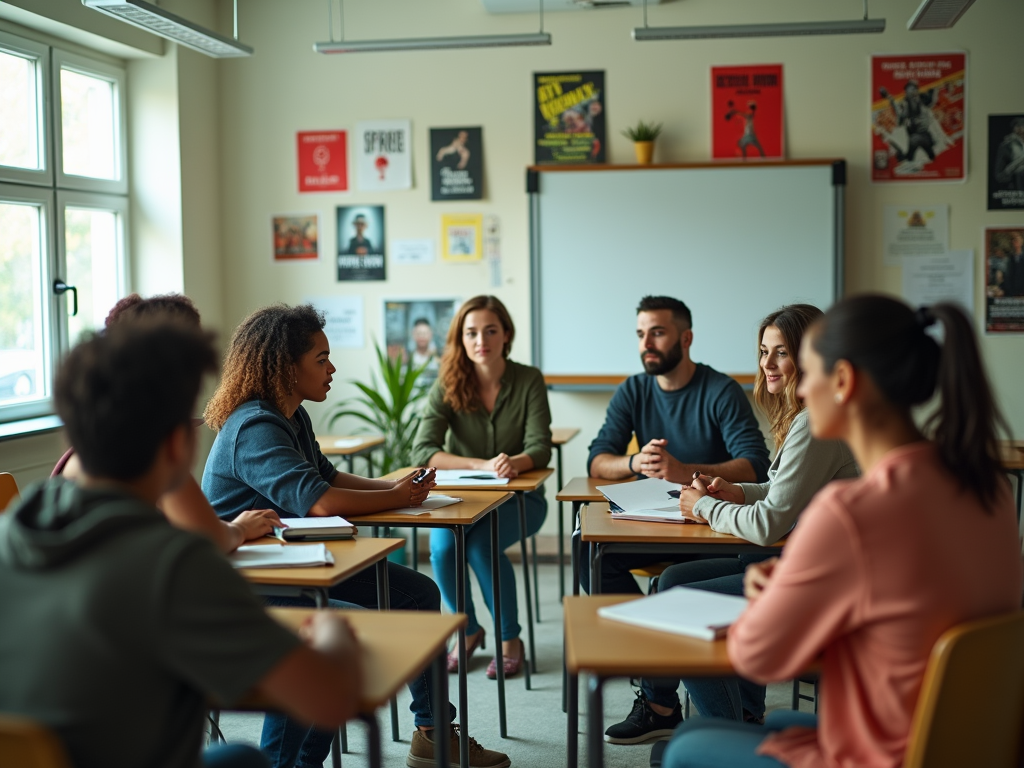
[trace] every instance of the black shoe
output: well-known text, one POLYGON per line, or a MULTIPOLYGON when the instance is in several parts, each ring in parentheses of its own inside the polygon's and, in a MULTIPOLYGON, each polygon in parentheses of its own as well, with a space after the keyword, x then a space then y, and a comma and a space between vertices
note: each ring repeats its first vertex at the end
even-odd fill
POLYGON ((655 713, 651 708, 643 691, 638 691, 632 710, 625 720, 609 727, 605 733, 605 741, 614 744, 639 744, 670 737, 675 727, 683 721, 680 705, 676 704, 671 714, 666 716, 655 713))

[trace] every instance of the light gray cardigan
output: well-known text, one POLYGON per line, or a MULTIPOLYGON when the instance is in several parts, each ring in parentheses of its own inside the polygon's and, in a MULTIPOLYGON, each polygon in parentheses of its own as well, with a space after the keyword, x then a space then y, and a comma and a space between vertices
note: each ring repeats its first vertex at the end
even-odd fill
POLYGON ((821 441, 811 437, 807 410, 803 409, 795 418, 784 442, 768 471, 769 482, 763 483, 739 483, 745 497, 745 504, 736 504, 704 496, 694 505, 694 513, 705 519, 713 530, 734 535, 763 546, 772 544, 790 532, 802 512, 815 494, 831 480, 858 477, 859 470, 851 452, 844 443, 837 441, 821 441))

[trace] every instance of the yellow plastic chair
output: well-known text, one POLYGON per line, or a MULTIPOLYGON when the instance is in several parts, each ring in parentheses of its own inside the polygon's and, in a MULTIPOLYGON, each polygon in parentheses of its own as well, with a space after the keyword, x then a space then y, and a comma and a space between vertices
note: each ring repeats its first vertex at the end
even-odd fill
POLYGON ((912 724, 903 768, 962 768, 966 766, 984 766, 988 768, 1017 768, 1020 764, 1024 715, 1024 610, 997 617, 958 625, 941 636, 932 651, 912 724))
POLYGON ((0 768, 72 768, 62 744, 50 730, 28 719, 13 715, 0 714, 0 768))
POLYGON ((19 492, 17 484, 14 477, 9 473, 0 473, 0 514, 9 506, 11 502, 19 497, 19 492))

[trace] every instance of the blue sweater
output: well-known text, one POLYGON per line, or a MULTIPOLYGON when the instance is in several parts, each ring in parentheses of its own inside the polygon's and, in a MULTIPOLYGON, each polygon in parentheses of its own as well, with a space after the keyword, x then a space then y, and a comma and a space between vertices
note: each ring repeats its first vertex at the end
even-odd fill
POLYGON ((605 423, 589 448, 588 473, 594 457, 600 454, 624 455, 634 431, 641 448, 652 439, 667 439, 667 452, 682 463, 715 464, 738 458, 748 459, 755 472, 758 482, 765 482, 770 461, 765 441, 745 394, 735 380, 703 364, 697 364, 692 380, 680 390, 665 392, 657 385, 657 376, 641 374, 630 377, 618 387, 608 407, 605 423))

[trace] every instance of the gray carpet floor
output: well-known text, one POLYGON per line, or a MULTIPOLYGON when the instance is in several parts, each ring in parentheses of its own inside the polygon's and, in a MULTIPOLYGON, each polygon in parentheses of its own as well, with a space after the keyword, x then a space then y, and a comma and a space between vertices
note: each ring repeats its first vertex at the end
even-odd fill
MULTIPOLYGON (((508 753, 514 766, 534 768, 563 768, 566 763, 566 717, 561 708, 562 615, 558 592, 557 565, 540 565, 541 621, 535 625, 537 671, 532 677, 532 689, 527 692, 521 675, 506 682, 508 739, 501 739, 499 733, 496 683, 486 678, 485 672, 493 645, 490 630, 487 637, 487 651, 479 652, 470 659, 468 680, 469 696, 469 732, 485 747, 508 753)), ((399 698, 400 742, 391 741, 390 713, 385 709, 377 714, 383 737, 384 765, 399 768, 404 765, 414 727, 407 690, 399 698)), ((221 728, 228 742, 258 744, 263 715, 225 712, 221 716, 221 728)), ((605 726, 622 720, 630 712, 633 696, 628 680, 610 682, 605 689, 605 726)), ((605 765, 609 768, 647 768, 651 745, 622 746, 605 744, 605 765)), ((364 726, 359 722, 348 725, 348 752, 342 756, 343 766, 366 766, 368 753, 364 726)), ((789 708, 792 690, 791 683, 769 686, 768 709, 789 708)), ((580 765, 585 765, 585 681, 581 680, 581 695, 579 729, 580 765)), ((479 607, 481 623, 489 629, 492 625, 473 577, 474 604, 479 607)), ((520 622, 526 637, 526 617, 520 577, 520 622)), ((452 701, 457 704, 457 679, 453 674, 449 679, 452 701)), ((810 712, 811 704, 804 702, 801 707, 810 712)), ((566 567, 567 585, 571 583, 566 567)), ((422 568, 429 573, 429 565, 422 568)))

